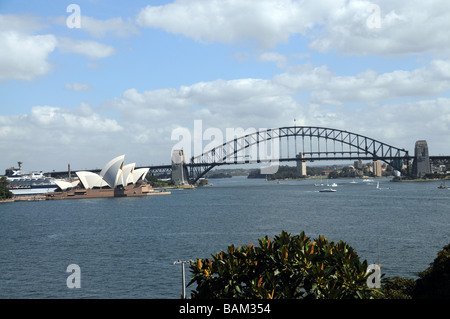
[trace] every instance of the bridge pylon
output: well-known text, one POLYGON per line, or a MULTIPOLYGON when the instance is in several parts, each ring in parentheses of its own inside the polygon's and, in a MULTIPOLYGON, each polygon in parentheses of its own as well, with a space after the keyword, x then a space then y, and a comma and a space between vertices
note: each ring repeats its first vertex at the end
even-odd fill
POLYGON ((189 177, 187 167, 185 164, 185 160, 184 151, 182 150, 174 150, 172 153, 172 181, 173 181, 175 185, 188 185, 189 183, 189 177))
POLYGON ((431 164, 430 162, 428 149, 427 142, 424 140, 420 140, 415 142, 415 151, 413 163, 413 175, 414 175, 420 178, 427 174, 431 174, 431 164))
POLYGON ((296 154, 297 164, 297 173, 302 177, 306 177, 307 175, 307 170, 305 156, 301 151, 297 156, 296 154))

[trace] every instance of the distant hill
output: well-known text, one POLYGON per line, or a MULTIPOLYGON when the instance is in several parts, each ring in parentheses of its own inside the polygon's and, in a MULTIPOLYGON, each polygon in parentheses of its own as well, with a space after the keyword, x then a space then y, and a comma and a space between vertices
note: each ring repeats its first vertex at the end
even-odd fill
POLYGON ((205 177, 206 178, 229 178, 235 176, 248 176, 252 170, 253 169, 232 168, 230 169, 214 169, 207 173, 205 177))
MULTIPOLYGON (((243 168, 218 168, 212 170, 206 174, 205 178, 211 179, 214 178, 230 178, 234 176, 246 176, 249 178, 266 178, 266 174, 261 174, 259 168, 251 168, 247 169, 243 168)), ((275 174, 267 175, 267 178, 271 180, 276 179, 295 179, 301 177, 298 175, 296 166, 281 165, 278 170, 275 174)), ((307 174, 310 176, 320 176, 323 170, 333 170, 337 168, 336 166, 311 166, 307 168, 307 174)))

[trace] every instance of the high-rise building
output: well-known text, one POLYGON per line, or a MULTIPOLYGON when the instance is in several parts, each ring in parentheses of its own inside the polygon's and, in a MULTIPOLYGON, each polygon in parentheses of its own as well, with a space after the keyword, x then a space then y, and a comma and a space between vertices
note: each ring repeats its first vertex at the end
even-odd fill
POLYGON ((359 170, 362 169, 363 165, 362 166, 362 161, 360 160, 356 160, 358 161, 354 161, 354 168, 359 170))
POLYGON ((381 177, 382 175, 382 163, 379 161, 374 161, 373 164, 373 172, 375 177, 381 177))

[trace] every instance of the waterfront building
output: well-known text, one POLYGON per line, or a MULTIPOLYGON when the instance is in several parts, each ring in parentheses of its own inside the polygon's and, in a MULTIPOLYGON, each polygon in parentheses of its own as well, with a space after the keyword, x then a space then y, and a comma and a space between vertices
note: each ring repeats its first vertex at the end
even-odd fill
POLYGON ((135 163, 124 165, 124 160, 125 156, 121 155, 108 162, 103 168, 99 174, 88 171, 82 171, 76 172, 78 180, 69 182, 65 181, 57 181, 58 190, 46 194, 46 199, 90 198, 105 197, 126 197, 170 194, 170 192, 155 192, 151 185, 144 179, 149 169, 150 168, 135 168, 135 163))
POLYGON ((374 161, 373 164, 373 172, 375 177, 381 177, 382 175, 382 163, 379 161, 374 161))
POLYGON ((358 161, 354 161, 354 168, 357 170, 362 170, 363 167, 362 160, 356 160, 358 161))

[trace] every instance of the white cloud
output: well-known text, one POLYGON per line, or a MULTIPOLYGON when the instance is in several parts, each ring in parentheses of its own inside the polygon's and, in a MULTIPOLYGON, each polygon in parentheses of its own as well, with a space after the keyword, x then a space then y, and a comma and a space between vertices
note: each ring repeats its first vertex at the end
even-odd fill
POLYGON ((172 126, 176 123, 182 123, 191 122, 195 119, 203 119, 211 125, 220 127, 250 125, 271 125, 281 119, 286 111, 294 112, 295 101, 288 95, 286 90, 269 80, 255 79, 240 79, 236 80, 218 80, 210 82, 201 82, 188 86, 183 86, 178 89, 168 89, 139 92, 135 89, 131 89, 124 92, 121 97, 105 104, 104 107, 118 110, 123 118, 130 122, 137 121, 144 121, 152 125, 161 126, 172 126))
POLYGON ((343 111, 336 113, 338 120, 345 124, 345 129, 368 136, 373 138, 377 138, 386 143, 399 147, 403 147, 410 151, 410 155, 414 155, 414 143, 418 140, 423 139, 428 140, 430 155, 448 154, 448 146, 450 143, 450 137, 448 133, 450 130, 450 98, 434 98, 425 100, 390 104, 379 104, 351 111, 343 111))
POLYGON ((58 38, 58 46, 63 52, 81 54, 94 59, 105 58, 115 54, 116 50, 111 46, 99 43, 95 41, 81 40, 75 40, 68 38, 58 38))
MULTIPOLYGON (((2 43, 2 47, 0 51, 0 82, 9 79, 32 80, 37 77, 45 75, 52 70, 52 65, 49 61, 50 56, 58 46, 64 52, 68 52, 82 54, 94 59, 104 58, 114 54, 115 50, 112 46, 106 45, 93 41, 85 41, 75 40, 68 38, 58 38, 52 34, 33 34, 45 27, 37 17, 28 15, 0 15, 0 43, 2 43)), ((116 27, 124 26, 119 21, 113 19, 111 23, 116 23, 116 27)), ((67 89, 80 89, 78 85, 73 85, 67 89)), ((109 31, 105 25, 103 32, 109 31)))
POLYGON ((32 107, 30 113, 25 116, 25 120, 41 128, 52 130, 60 130, 66 132, 76 133, 87 132, 116 132, 124 130, 117 122, 117 121, 105 118, 98 114, 90 112, 87 112, 85 103, 81 108, 82 111, 77 114, 68 109, 58 108, 60 107, 44 106, 36 106, 32 107), (83 114, 90 114, 87 116, 83 116, 83 114))
POLYGON ((307 119, 314 122, 322 118, 318 113, 333 115, 337 110, 330 112, 326 105, 341 105, 343 110, 348 103, 363 103, 367 105, 405 99, 415 99, 436 97, 450 90, 450 61, 434 60, 427 66, 410 71, 397 71, 382 73, 370 70, 355 75, 341 76, 331 71, 326 66, 316 67, 304 65, 275 76, 271 79, 256 79, 252 78, 231 80, 217 80, 209 82, 199 82, 189 86, 140 92, 134 88, 124 92, 121 97, 104 104, 104 108, 118 110, 123 118, 130 122, 144 120, 156 125, 169 125, 195 119, 205 118, 213 125, 219 126, 230 125, 255 125, 261 123, 271 126, 291 122, 294 117, 307 119), (300 94, 302 99, 295 99, 300 94))
POLYGON ((450 22, 447 16, 448 1, 442 0, 436 0, 431 3, 420 1, 377 1, 380 17, 380 28, 370 27, 367 23, 368 18, 375 13, 366 10, 375 4, 368 1, 350 1, 340 10, 332 11, 328 13, 323 32, 310 44, 310 48, 320 51, 327 51, 334 50, 350 54, 368 54, 391 55, 419 54, 430 53, 439 56, 448 56, 450 48, 445 44, 448 36, 446 31, 450 26, 450 22))
POLYGON ((137 18, 137 23, 142 26, 160 28, 172 33, 180 33, 200 41, 217 41, 227 43, 233 43, 243 41, 255 41, 263 47, 273 47, 276 43, 286 43, 292 33, 304 33, 314 22, 314 12, 305 12, 298 3, 289 0, 281 1, 262 0, 258 1, 245 0, 237 1, 205 1, 199 0, 189 1, 179 0, 163 6, 148 6, 141 10, 137 18))
POLYGON ((447 16, 448 0, 437 0, 430 3, 417 0, 409 1, 377 1, 375 7, 381 9, 377 12, 371 10, 375 3, 365 0, 352 0, 302 1, 282 0, 278 1, 264 0, 257 1, 247 0, 235 1, 231 0, 215 1, 191 0, 177 0, 172 3, 159 6, 148 6, 140 11, 136 20, 138 24, 144 27, 160 28, 170 33, 181 34, 199 41, 215 41, 230 44, 246 41, 255 42, 263 48, 272 48, 281 43, 286 43, 292 35, 301 34, 310 42, 310 48, 319 51, 327 51, 334 50, 350 54, 365 54, 398 55, 429 53, 447 57, 449 53, 447 31, 450 27, 450 20, 447 16), (375 15, 379 13, 380 28, 374 27, 367 22, 375 15))
POLYGON ((34 33, 38 30, 44 29, 46 25, 41 22, 41 19, 36 16, 30 15, 14 15, 10 14, 4 15, 0 14, 0 30, 6 31, 7 30, 12 30, 17 32, 30 34, 34 33))
MULTIPOLYGON (((10 150, 1 156, 3 165, 11 165, 20 159, 28 164, 27 169, 32 170, 66 169, 68 161, 77 162, 81 165, 93 165, 86 168, 96 168, 95 159, 106 157, 116 155, 116 152, 121 152, 114 144, 126 145, 126 141, 122 138, 124 129, 116 120, 104 116, 95 111, 89 104, 83 103, 73 109, 50 106, 33 106, 29 113, 14 115, 0 115, 0 144, 3 149, 10 150), (47 160, 51 153, 51 162, 47 160)), ((74 167, 82 170, 86 166, 80 167, 74 167)))
POLYGON ((311 102, 323 105, 341 105, 346 103, 384 101, 398 98, 411 97, 428 97, 442 94, 450 89, 450 60, 432 60, 429 65, 410 71, 397 70, 380 74, 370 69, 355 75, 345 76, 340 76, 330 71, 328 67, 324 66, 314 68, 307 65, 292 69, 288 72, 275 76, 273 81, 290 89, 292 93, 301 92, 310 92, 311 102))
POLYGON ((35 77, 47 74, 52 68, 51 64, 47 61, 50 55, 54 50, 57 43, 56 38, 52 35, 29 35, 13 31, 0 31, 0 43, 2 43, 2 48, 0 51, 0 81, 11 78, 12 79, 33 80, 35 77))

